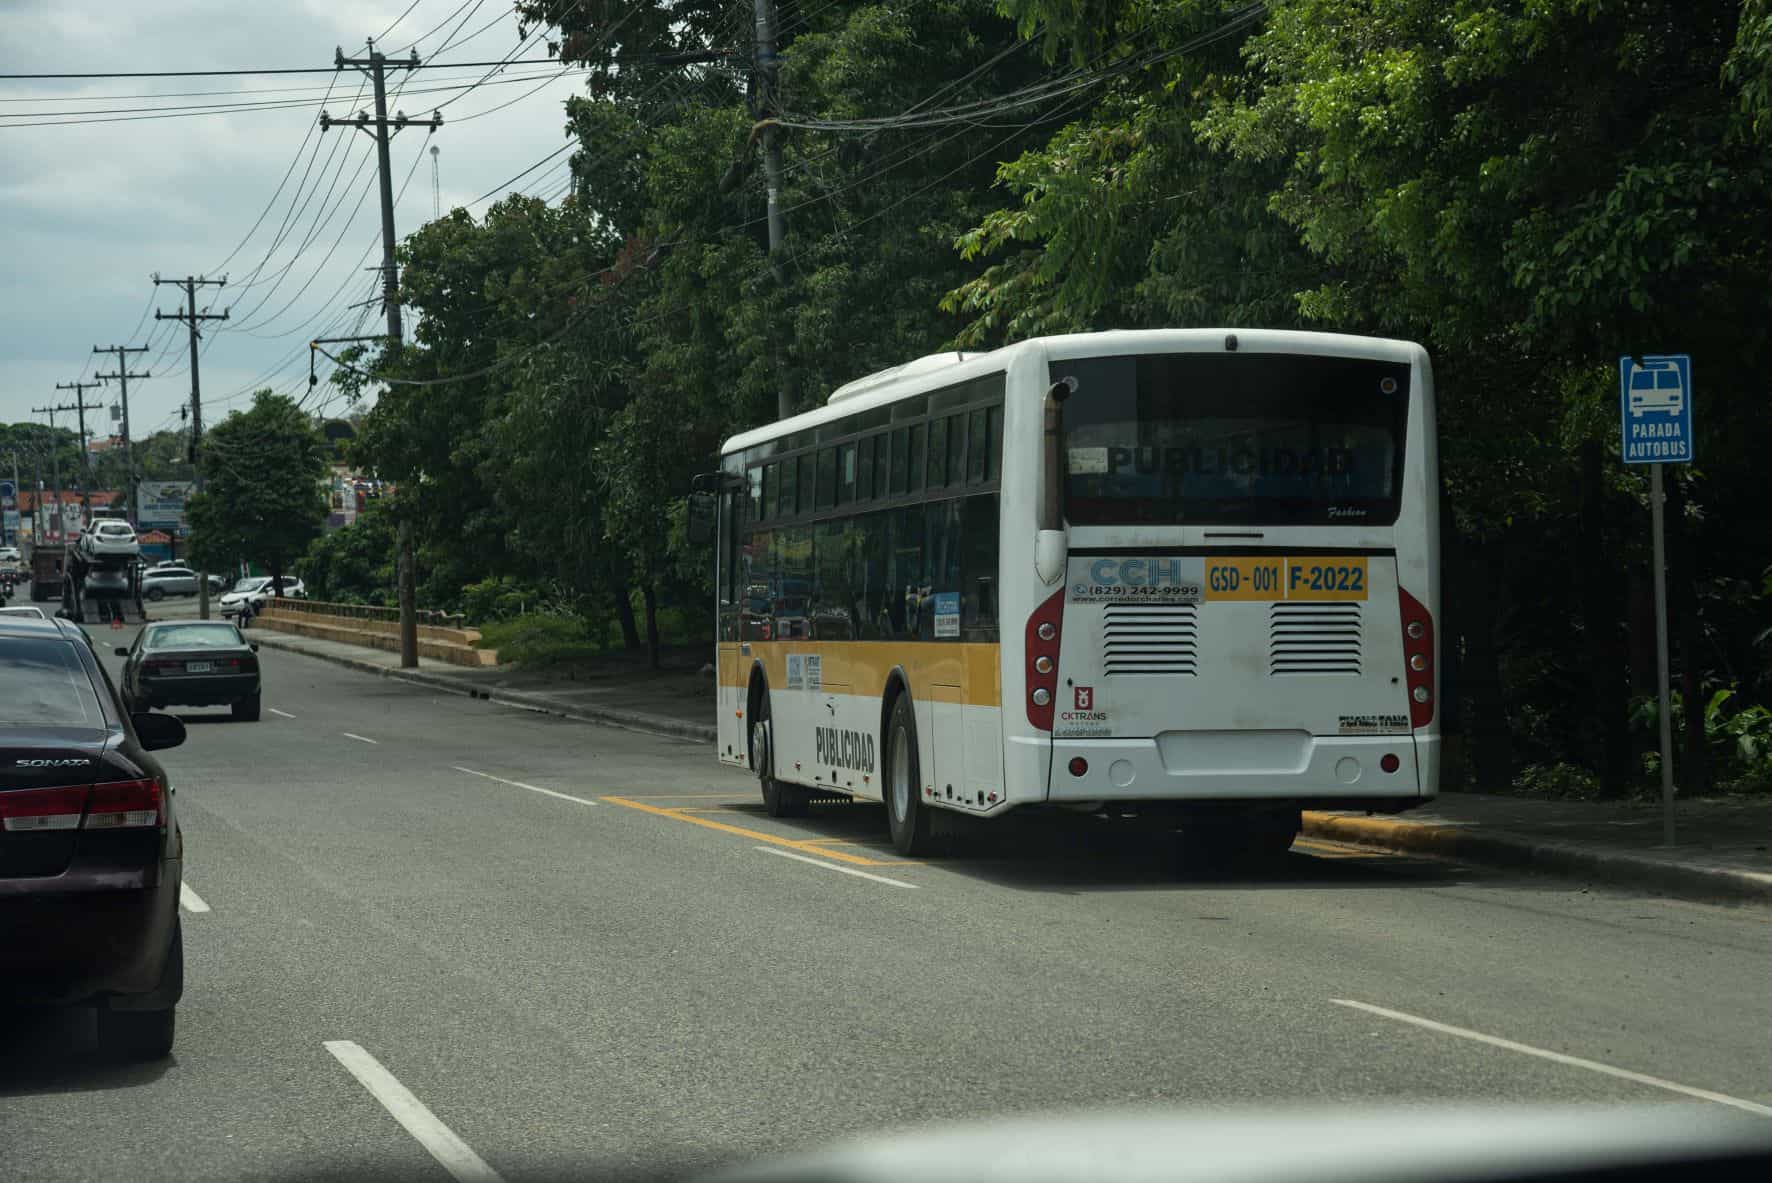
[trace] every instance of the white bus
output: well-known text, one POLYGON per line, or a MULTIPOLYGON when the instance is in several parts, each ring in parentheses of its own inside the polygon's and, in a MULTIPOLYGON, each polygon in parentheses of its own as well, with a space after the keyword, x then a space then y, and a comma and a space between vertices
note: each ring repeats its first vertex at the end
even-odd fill
POLYGON ((1418 345, 1390 340, 1278 330, 1112 331, 1029 340, 990 353, 935 355, 843 385, 818 409, 726 441, 718 488, 718 756, 757 775, 770 814, 795 814, 820 793, 884 800, 895 847, 910 855, 928 850, 935 810, 992 818, 1025 806, 1058 805, 1159 819, 1210 855, 1273 855, 1291 846, 1302 807, 1403 811, 1437 794, 1438 471, 1430 359, 1418 345))

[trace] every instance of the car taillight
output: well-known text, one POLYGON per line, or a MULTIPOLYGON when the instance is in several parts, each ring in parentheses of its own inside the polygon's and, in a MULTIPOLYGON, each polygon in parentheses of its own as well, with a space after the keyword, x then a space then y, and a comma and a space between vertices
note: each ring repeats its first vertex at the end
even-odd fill
POLYGON ((1036 729, 1052 731, 1056 688, 1056 677, 1063 609, 1064 593, 1062 587, 1036 609, 1029 619, 1026 628, 1026 668, 1027 718, 1036 729))
POLYGON ((1408 692, 1412 728, 1419 728, 1431 722, 1434 714, 1433 685, 1434 636, 1433 621, 1425 607, 1405 590, 1399 587, 1406 683, 1408 692))
POLYGON ((88 830, 164 826, 163 789, 156 779, 98 783, 92 787, 90 805, 84 828, 88 830))
POLYGON ((143 672, 167 672, 182 670, 184 662, 164 659, 152 659, 143 662, 143 672))
POLYGON ((86 786, 58 787, 0 792, 0 823, 7 833, 78 829, 87 801, 88 790, 86 786))

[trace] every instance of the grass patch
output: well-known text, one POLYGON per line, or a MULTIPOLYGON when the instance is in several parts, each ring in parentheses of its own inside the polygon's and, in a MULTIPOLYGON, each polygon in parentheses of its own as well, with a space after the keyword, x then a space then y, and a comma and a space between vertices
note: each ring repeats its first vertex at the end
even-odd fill
POLYGON ((527 614, 507 620, 489 622, 483 625, 477 647, 498 650, 500 662, 514 662, 530 668, 545 668, 595 657, 604 652, 605 640, 583 620, 573 616, 549 614, 527 614))

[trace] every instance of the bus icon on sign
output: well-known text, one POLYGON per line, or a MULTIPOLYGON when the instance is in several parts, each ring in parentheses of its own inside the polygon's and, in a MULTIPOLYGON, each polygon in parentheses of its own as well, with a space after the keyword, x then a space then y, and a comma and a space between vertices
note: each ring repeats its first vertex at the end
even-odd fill
POLYGON ((1636 418, 1648 413, 1660 413, 1678 417, 1684 413, 1686 404, 1686 391, 1679 366, 1671 360, 1652 360, 1641 365, 1631 364, 1628 376, 1628 407, 1630 416, 1636 418))

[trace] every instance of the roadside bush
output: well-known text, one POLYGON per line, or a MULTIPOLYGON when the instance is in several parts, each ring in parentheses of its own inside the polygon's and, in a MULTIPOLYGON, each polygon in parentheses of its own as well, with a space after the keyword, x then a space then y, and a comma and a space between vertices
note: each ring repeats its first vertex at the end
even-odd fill
MULTIPOLYGON (((1705 741, 1716 768, 1716 788, 1726 792, 1772 792, 1772 709, 1760 704, 1740 705, 1737 687, 1716 688, 1705 702, 1703 718, 1705 741)), ((1641 696, 1632 703, 1631 718, 1633 726, 1653 743, 1657 739, 1658 705, 1653 696, 1641 696)), ((1680 748, 1684 737, 1685 706, 1682 694, 1676 689, 1669 696, 1675 745, 1675 781, 1684 753, 1680 748)), ((1643 754, 1644 769, 1651 776, 1659 775, 1659 752, 1650 751, 1643 754)))
POLYGON ((461 591, 461 611, 476 625, 508 620, 530 613, 543 614, 549 605, 550 597, 536 586, 504 574, 464 586, 461 591))
POLYGON ((1529 765, 1522 769, 1515 779, 1515 790, 1524 795, 1557 799, 1590 800, 1598 797, 1600 785, 1598 776, 1588 769, 1564 762, 1529 765))
POLYGON ((607 640, 603 629, 579 617, 560 614, 530 613, 510 619, 490 621, 482 626, 479 647, 498 650, 501 661, 539 668, 596 656, 604 650, 607 640))

